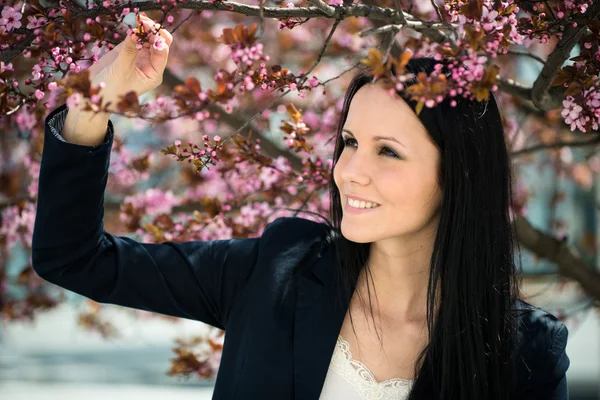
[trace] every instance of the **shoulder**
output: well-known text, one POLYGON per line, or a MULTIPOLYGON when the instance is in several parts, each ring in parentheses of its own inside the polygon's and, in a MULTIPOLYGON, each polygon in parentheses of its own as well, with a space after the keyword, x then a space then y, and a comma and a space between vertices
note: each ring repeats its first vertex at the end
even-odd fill
POLYGON ((279 217, 268 224, 265 228, 261 237, 261 241, 268 242, 287 242, 291 244, 298 244, 298 242, 311 241, 318 237, 322 239, 328 236, 327 234, 333 230, 327 223, 315 221, 298 217, 279 217))
POLYGON ((532 305, 522 300, 517 300, 516 306, 513 311, 517 320, 517 326, 520 339, 520 345, 535 353, 551 349, 566 342, 568 331, 566 327, 556 316, 541 308, 532 305))
POLYGON ((533 383, 553 382, 562 378, 569 366, 569 360, 566 354, 566 347, 568 336, 568 329, 556 316, 540 308, 518 299, 514 312, 517 320, 519 355, 519 381, 533 383))
POLYGON ((263 231, 260 240, 260 245, 262 253, 271 259, 275 258, 282 257, 291 262, 295 260, 298 261, 306 254, 321 254, 324 249, 331 243, 332 234, 334 231, 328 223, 320 222, 297 217, 279 217, 268 224, 263 231))

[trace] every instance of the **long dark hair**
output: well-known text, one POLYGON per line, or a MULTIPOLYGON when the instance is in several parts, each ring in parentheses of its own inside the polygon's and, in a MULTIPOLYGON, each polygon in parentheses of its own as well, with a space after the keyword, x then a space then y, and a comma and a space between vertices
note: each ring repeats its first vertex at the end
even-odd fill
MULTIPOLYGON (((490 95, 487 101, 477 102, 458 96, 456 107, 451 107, 449 98, 432 108, 425 107, 419 116, 440 151, 439 180, 443 193, 440 218, 431 259, 427 296, 427 326, 429 341, 415 363, 415 378, 409 399, 508 400, 515 391, 517 340, 516 318, 511 311, 519 294, 519 279, 513 253, 515 243, 509 211, 509 203, 512 197, 512 173, 499 109, 494 97, 490 95)), ((370 245, 352 242, 341 236, 342 205, 338 189, 332 178, 329 183, 331 224, 337 233, 334 243, 342 301, 350 302, 358 278, 363 269, 370 274, 368 262, 370 245)), ((344 147, 341 134, 353 96, 364 85, 374 81, 367 69, 362 69, 352 80, 346 93, 336 138, 331 175, 344 147)), ((430 74, 439 61, 429 58, 414 58, 409 61, 405 71, 415 74, 415 78, 406 82, 399 93, 415 111, 416 104, 405 95, 405 88, 417 83, 416 75, 421 71, 430 74)), ((372 298, 368 290, 369 305, 372 298)), ((352 314, 350 309, 350 318, 353 329, 352 314)))

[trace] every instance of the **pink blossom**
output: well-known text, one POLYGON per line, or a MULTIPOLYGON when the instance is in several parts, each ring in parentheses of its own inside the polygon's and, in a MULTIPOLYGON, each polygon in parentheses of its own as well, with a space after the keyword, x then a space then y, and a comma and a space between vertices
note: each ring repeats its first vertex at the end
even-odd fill
POLYGON ((482 15, 481 22, 484 29, 487 32, 491 31, 495 29, 495 25, 496 19, 499 15, 497 11, 493 10, 489 11, 487 7, 483 7, 482 10, 482 15))
POLYGON ((16 10, 9 6, 5 6, 2 10, 0 20, 0 26, 4 26, 9 33, 11 30, 20 28, 22 24, 21 23, 22 14, 16 10))
POLYGON ((27 17, 29 22, 26 26, 27 29, 34 29, 42 26, 47 22, 47 18, 43 17, 44 16, 39 17, 33 16, 31 15, 27 17))
POLYGON ((149 175, 147 171, 139 171, 130 165, 137 159, 147 157, 150 164, 152 165, 157 155, 147 150, 141 152, 134 152, 126 146, 120 146, 118 151, 113 149, 110 160, 109 171, 111 178, 108 182, 108 188, 113 191, 118 191, 129 190, 139 183, 148 179, 149 175))
POLYGON ((34 128, 36 124, 36 118, 34 114, 26 107, 20 110, 15 119, 15 121, 19 129, 23 131, 28 131, 34 128))
POLYGON ((0 227, 0 236, 6 236, 6 247, 9 249, 19 242, 24 247, 31 247, 31 241, 33 234, 33 228, 35 220, 36 209, 35 204, 28 201, 20 212, 19 210, 19 206, 10 206, 5 208, 2 212, 2 219, 3 223, 0 227))
POLYGON ((42 70, 41 69, 40 64, 35 64, 32 69, 32 79, 35 80, 39 80, 41 77, 42 70))
POLYGON ((66 103, 67 108, 72 108, 76 106, 82 101, 83 97, 79 92, 76 92, 67 98, 66 103))
POLYGON ((132 196, 126 196, 123 203, 129 203, 137 209, 145 209, 147 214, 151 216, 157 216, 163 214, 170 214, 173 207, 179 205, 181 202, 179 198, 173 194, 171 190, 164 191, 155 188, 151 188, 132 196))
POLYGON ((586 132, 586 125, 591 119, 592 123, 592 129, 597 130, 600 123, 600 93, 592 88, 585 91, 584 92, 586 110, 581 105, 576 103, 574 97, 568 96, 563 102, 563 109, 560 113, 573 132, 576 128, 583 132, 586 132))
POLYGON ((12 71, 14 70, 13 67, 12 63, 6 64, 5 65, 4 61, 0 61, 0 72, 3 72, 8 70, 12 71))
POLYGON ((162 36, 157 36, 153 44, 153 48, 158 51, 162 51, 166 49, 168 47, 165 40, 162 36))

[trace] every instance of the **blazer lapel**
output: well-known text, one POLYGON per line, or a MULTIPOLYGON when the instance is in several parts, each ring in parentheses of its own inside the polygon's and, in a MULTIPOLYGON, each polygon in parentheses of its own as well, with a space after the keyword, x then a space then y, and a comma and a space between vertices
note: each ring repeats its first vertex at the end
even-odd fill
POLYGON ((311 251, 312 256, 307 260, 307 273, 301 275, 298 280, 295 314, 294 337, 294 366, 295 400, 317 400, 322 389, 329 365, 335 346, 348 306, 347 304, 340 305, 336 298, 338 294, 338 285, 335 269, 333 250, 328 245, 324 251, 311 251))

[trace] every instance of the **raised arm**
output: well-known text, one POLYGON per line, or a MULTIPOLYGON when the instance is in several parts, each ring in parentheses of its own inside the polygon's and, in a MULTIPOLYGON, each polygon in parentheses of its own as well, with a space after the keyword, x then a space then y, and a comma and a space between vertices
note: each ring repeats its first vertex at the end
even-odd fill
MULTIPOLYGON (((45 138, 39 177, 39 194, 32 243, 32 260, 34 270, 45 280, 101 303, 108 303, 201 321, 225 330, 228 313, 256 266, 259 253, 260 238, 184 242, 180 243, 167 242, 159 244, 141 243, 126 237, 115 236, 105 231, 103 222, 104 212, 103 204, 114 135, 112 121, 108 123, 106 141, 98 146, 86 146, 66 142, 59 134, 67 109, 65 104, 52 111, 45 120, 45 138)), ((266 228, 275 226, 275 221, 266 228)))

